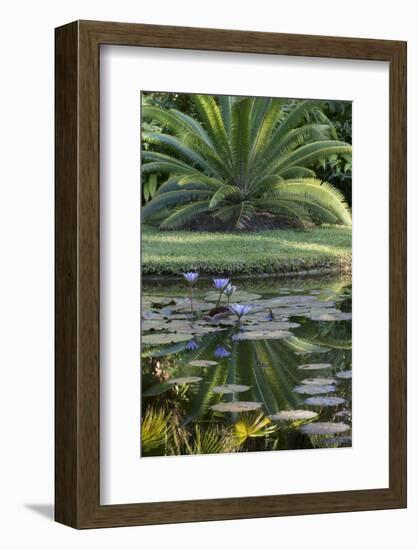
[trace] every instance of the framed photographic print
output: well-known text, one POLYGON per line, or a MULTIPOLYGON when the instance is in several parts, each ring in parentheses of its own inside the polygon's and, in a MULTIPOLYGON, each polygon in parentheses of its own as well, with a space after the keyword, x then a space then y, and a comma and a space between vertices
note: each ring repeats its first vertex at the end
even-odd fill
POLYGON ((405 42, 83 21, 56 28, 56 520, 75 529, 396 508, 406 507, 406 46, 405 42))

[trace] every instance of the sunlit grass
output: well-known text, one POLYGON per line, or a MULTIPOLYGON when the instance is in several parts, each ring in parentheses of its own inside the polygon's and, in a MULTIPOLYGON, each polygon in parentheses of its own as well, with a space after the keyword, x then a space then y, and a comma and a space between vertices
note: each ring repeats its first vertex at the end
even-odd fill
POLYGON ((208 274, 218 272, 236 273, 285 272, 327 267, 349 267, 351 260, 351 227, 333 226, 316 228, 309 231, 289 230, 270 230, 258 232, 236 232, 230 233, 175 231, 162 231, 143 225, 142 232, 142 269, 144 274, 161 274, 168 273, 177 275, 182 271, 195 269, 208 274))

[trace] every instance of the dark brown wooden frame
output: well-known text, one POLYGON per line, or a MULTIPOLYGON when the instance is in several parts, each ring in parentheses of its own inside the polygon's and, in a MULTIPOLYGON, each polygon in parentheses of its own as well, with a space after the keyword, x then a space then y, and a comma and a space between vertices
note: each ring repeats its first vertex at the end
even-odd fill
POLYGON ((56 373, 56 488, 55 521, 77 528, 89 528, 323 513, 398 508, 406 507, 406 42, 268 33, 85 21, 77 21, 56 29, 56 373), (315 57, 389 61, 390 87, 390 266, 389 439, 389 488, 320 493, 119 505, 100 505, 99 494, 99 167, 99 46, 106 44, 315 57))

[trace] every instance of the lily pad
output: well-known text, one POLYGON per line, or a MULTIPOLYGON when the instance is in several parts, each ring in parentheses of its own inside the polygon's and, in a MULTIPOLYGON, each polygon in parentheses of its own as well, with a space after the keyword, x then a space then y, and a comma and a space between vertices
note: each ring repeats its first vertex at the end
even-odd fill
POLYGON ((336 377, 340 379, 351 379, 352 377, 352 371, 350 370, 346 370, 344 371, 340 371, 340 372, 336 374, 336 377))
MULTIPOLYGON (((176 299, 175 304, 171 308, 173 312, 190 312, 190 308, 191 306, 189 298, 180 299, 176 299)), ((214 303, 212 304, 202 300, 194 299, 193 302, 193 306, 195 311, 209 311, 214 308, 214 303)))
POLYGON ((174 303, 175 301, 173 297, 165 296, 167 297, 148 295, 143 295, 141 300, 142 308, 161 308, 174 303))
POLYGON ((333 301, 319 301, 309 304, 310 310, 311 312, 318 313, 324 313, 329 312, 338 313, 341 311, 335 307, 336 303, 333 301))
POLYGON ((298 366, 298 369, 303 370, 320 370, 327 369, 332 367, 332 364, 328 363, 311 363, 307 364, 303 364, 298 366))
POLYGON ((310 319, 314 321, 343 321, 350 320, 352 319, 352 315, 351 313, 343 312, 325 312, 327 313, 315 314, 311 315, 310 319))
POLYGON ((195 367, 206 367, 218 365, 218 362, 210 360, 194 360, 189 362, 189 365, 195 367))
POLYGON ((175 385, 190 384, 197 383, 201 381, 202 379, 201 377, 193 376, 187 376, 189 377, 184 377, 174 378, 167 381, 168 384, 172 385, 177 384, 175 385))
POLYGON ((317 377, 315 378, 310 378, 304 379, 300 382, 303 384, 310 385, 320 385, 318 386, 325 385, 336 384, 337 382, 334 378, 326 377, 317 377))
POLYGON ((163 321, 163 317, 159 312, 149 311, 151 310, 147 310, 142 312, 142 320, 159 320, 163 321))
POLYGON ((296 393, 302 394, 315 395, 329 393, 336 391, 336 386, 332 385, 311 385, 303 384, 299 386, 297 386, 292 390, 296 393))
POLYGON ((150 334, 142 335, 142 345, 159 345, 179 342, 188 341, 190 336, 186 334, 172 333, 154 333, 150 334))
POLYGON ((231 384, 225 384, 225 385, 214 387, 212 391, 215 393, 222 394, 230 394, 244 392, 250 389, 250 386, 245 385, 231 384))
POLYGON ((141 321, 141 328, 143 332, 147 332, 152 330, 154 331, 161 330, 163 329, 165 324, 163 321, 154 319, 155 320, 148 320, 146 319, 141 321))
POLYGON ((235 401, 233 402, 219 403, 210 407, 213 411, 220 412, 228 412, 237 413, 251 411, 259 409, 262 407, 262 403, 254 402, 235 401))
POLYGON ((303 433, 310 435, 331 435, 345 432, 351 429, 347 424, 342 423, 322 422, 313 422, 304 425, 300 428, 303 433))
POLYGON ((182 333, 190 335, 199 335, 208 334, 213 332, 217 332, 222 329, 208 325, 198 324, 182 323, 178 321, 166 325, 166 329, 170 332, 182 333))
MULTIPOLYGON (((230 303, 252 302, 261 298, 260 294, 251 293, 237 290, 230 298, 230 303)), ((219 295, 219 291, 210 291, 204 296, 204 300, 211 302, 217 303, 219 295)), ((227 297, 223 294, 221 299, 221 303, 227 303, 227 297)))
POLYGON ((274 421, 289 421, 306 420, 310 420, 318 416, 317 412, 307 410, 303 410, 287 410, 279 412, 269 416, 270 419, 274 421))
POLYGON ((273 298, 265 299, 258 301, 258 305, 262 305, 266 307, 275 307, 298 306, 303 306, 317 301, 317 298, 315 296, 303 295, 290 295, 288 296, 281 296, 273 298))
POLYGON ((344 409, 340 411, 336 413, 335 412, 335 417, 351 417, 352 413, 351 410, 347 409, 344 409))
POLYGON ((345 402, 345 399, 339 397, 331 396, 316 396, 314 397, 310 397, 305 400, 305 404, 311 405, 314 406, 337 406, 345 402))
POLYGON ((273 340, 284 339, 290 337, 291 333, 287 331, 279 330, 253 330, 249 331, 243 330, 245 331, 240 332, 235 336, 234 340, 269 340, 269 339, 273 340))

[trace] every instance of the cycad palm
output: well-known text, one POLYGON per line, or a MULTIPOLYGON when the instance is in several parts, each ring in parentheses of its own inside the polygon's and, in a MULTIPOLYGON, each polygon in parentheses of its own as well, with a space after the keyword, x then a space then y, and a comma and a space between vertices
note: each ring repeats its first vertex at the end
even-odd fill
POLYGON ((212 215, 226 227, 245 228, 257 213, 268 213, 292 218, 304 225, 306 219, 321 223, 351 224, 351 215, 341 193, 329 184, 318 180, 312 166, 334 154, 351 155, 351 145, 337 140, 334 130, 319 110, 320 102, 312 100, 300 102, 286 114, 284 100, 277 99, 222 96, 216 101, 213 96, 195 95, 193 99, 200 121, 174 109, 166 110, 144 104, 142 111, 144 119, 158 121, 171 133, 143 132, 143 141, 153 145, 154 151, 142 151, 142 174, 164 173, 168 176, 154 197, 143 207, 143 221, 158 219, 161 228, 174 228, 182 226, 203 213, 212 215), (317 122, 305 123, 307 114, 315 114, 317 122))

